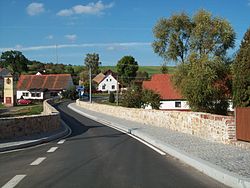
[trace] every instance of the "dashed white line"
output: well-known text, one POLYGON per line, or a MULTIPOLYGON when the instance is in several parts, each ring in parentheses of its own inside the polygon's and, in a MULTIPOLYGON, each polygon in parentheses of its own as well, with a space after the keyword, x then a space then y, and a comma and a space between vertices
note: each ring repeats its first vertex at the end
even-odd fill
POLYGON ((35 166, 33 165, 38 165, 47 158, 45 157, 42 157, 38 158, 29 165, 35 166))
POLYGON ((46 152, 50 153, 54 152, 58 147, 52 147, 46 152))
POLYGON ((13 188, 27 175, 17 175, 15 176, 3 186, 1 187, 4 188, 13 188))
POLYGON ((63 144, 65 141, 65 139, 63 139, 61 140, 56 144, 63 144))

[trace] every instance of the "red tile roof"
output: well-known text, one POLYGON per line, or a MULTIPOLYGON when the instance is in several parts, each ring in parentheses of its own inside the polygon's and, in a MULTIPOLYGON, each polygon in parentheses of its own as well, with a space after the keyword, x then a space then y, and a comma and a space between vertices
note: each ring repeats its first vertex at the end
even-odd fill
POLYGON ((151 80, 149 81, 143 81, 143 83, 142 85, 144 89, 152 90, 160 94, 162 100, 172 100, 179 99, 183 99, 183 98, 179 92, 175 89, 171 81, 171 75, 167 74, 153 74, 151 80))
POLYGON ((59 90, 66 89, 70 86, 73 85, 72 79, 70 74, 50 74, 46 75, 21 75, 18 81, 17 86, 17 90, 21 90, 40 89, 59 90))

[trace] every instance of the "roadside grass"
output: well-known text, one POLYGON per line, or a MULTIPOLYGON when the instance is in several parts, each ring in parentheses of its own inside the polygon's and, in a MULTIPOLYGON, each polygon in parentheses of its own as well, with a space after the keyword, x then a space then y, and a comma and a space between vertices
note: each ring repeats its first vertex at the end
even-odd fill
POLYGON ((19 116, 32 115, 36 115, 42 113, 43 109, 43 104, 34 104, 36 105, 21 106, 11 107, 11 109, 5 108, 6 109, 9 111, 0 114, 0 117, 14 117, 19 116))
POLYGON ((1 102, 0 104, 0 109, 6 108, 1 102))

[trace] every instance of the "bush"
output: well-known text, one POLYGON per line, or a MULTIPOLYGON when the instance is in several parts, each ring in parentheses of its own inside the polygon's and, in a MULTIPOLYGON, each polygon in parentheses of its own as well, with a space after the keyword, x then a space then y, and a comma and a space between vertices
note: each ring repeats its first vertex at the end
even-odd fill
POLYGON ((151 90, 146 90, 146 89, 142 91, 142 95, 141 100, 142 105, 145 109, 146 106, 151 106, 153 110, 154 109, 159 109, 159 108, 161 104, 160 102, 161 98, 160 100, 160 95, 151 90))
POLYGON ((70 99, 75 100, 78 98, 78 94, 76 90, 75 86, 73 86, 67 90, 63 91, 62 93, 62 97, 66 99, 70 99))
POLYGON ((154 109, 159 109, 160 105, 160 95, 150 90, 142 90, 138 87, 135 87, 135 86, 125 91, 127 92, 122 95, 121 105, 125 107, 134 108, 144 108, 149 105, 154 109))
POLYGON ((115 96, 113 92, 110 92, 109 97, 109 101, 110 103, 114 103, 115 101, 115 96))

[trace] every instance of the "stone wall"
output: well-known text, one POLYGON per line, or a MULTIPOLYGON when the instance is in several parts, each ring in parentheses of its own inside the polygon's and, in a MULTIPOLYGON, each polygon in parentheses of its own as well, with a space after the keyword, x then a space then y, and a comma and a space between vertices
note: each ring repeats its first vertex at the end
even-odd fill
POLYGON ((56 130, 60 128, 60 115, 58 111, 49 104, 47 100, 43 102, 43 106, 44 110, 42 114, 38 115, 24 116, 16 117, 4 118, 0 118, 0 140, 3 139, 7 139, 16 138, 24 136, 28 136, 36 134, 39 134, 47 132, 51 132, 56 130))
POLYGON ((191 134, 213 141, 224 143, 229 143, 236 140, 236 128, 235 121, 234 117, 230 116, 223 116, 204 113, 193 112, 167 111, 152 110, 138 109, 119 107, 112 106, 93 103, 84 102, 77 100, 76 104, 87 109, 103 113, 125 119, 154 126, 163 127, 178 131, 185 133, 191 134))

